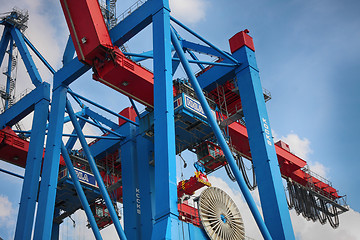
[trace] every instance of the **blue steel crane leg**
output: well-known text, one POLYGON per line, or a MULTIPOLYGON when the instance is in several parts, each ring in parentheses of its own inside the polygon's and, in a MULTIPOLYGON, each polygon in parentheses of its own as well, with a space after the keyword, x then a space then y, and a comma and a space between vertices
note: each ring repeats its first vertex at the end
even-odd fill
MULTIPOLYGON (((41 240, 46 240, 50 239, 52 227, 56 194, 57 183, 59 168, 60 151, 62 140, 63 122, 64 118, 67 88, 63 86, 60 86, 53 91, 52 98, 51 109, 49 119, 49 129, 46 144, 46 148, 43 166, 40 188, 34 235, 34 239, 41 240)), ((57 81, 55 73, 54 82, 57 81)))
POLYGON ((194 75, 188 62, 177 38, 173 31, 171 34, 171 39, 174 46, 180 58, 185 71, 190 80, 191 84, 194 89, 204 111, 207 117, 209 123, 224 153, 234 175, 237 181, 247 203, 253 215, 264 238, 265 239, 272 239, 268 230, 258 210, 255 202, 251 195, 249 190, 236 164, 232 154, 226 142, 218 125, 214 116, 212 115, 211 110, 206 100, 201 88, 194 75))
POLYGON ((25 66, 34 85, 37 86, 42 82, 41 79, 40 75, 33 60, 31 56, 21 33, 20 30, 15 27, 11 29, 11 34, 17 46, 24 63, 25 66))
POLYGON ((11 36, 9 32, 9 28, 7 27, 5 27, 0 41, 0 66, 1 66, 3 59, 4 58, 6 49, 9 43, 10 36, 11 36))
POLYGON ((97 167, 94 159, 90 151, 90 150, 83 133, 77 120, 76 121, 76 116, 73 110, 69 101, 66 101, 66 109, 71 119, 71 121, 75 129, 82 147, 87 158, 89 162, 90 167, 95 177, 99 187, 101 194, 102 195, 116 230, 121 240, 125 240, 126 238, 125 234, 120 224, 120 222, 113 205, 106 188, 102 178, 97 167))
POLYGON ((251 152, 252 157, 255 169, 255 173, 258 184, 260 198, 265 222, 271 234, 274 239, 295 239, 288 208, 277 158, 266 108, 261 84, 259 74, 256 63, 255 54, 250 48, 243 46, 232 55, 243 63, 236 71, 237 83, 239 90, 245 118, 251 152))
MULTIPOLYGON (((123 193, 124 221, 124 227, 127 238, 135 240, 140 239, 140 233, 139 228, 140 216, 137 211, 136 195, 139 190, 138 180, 141 175, 138 176, 136 170, 137 157, 136 154, 136 143, 134 138, 136 133, 136 127, 128 123, 126 123, 120 127, 125 133, 127 140, 121 146, 121 164, 123 193)), ((141 204, 139 204, 139 209, 141 212, 141 204)))
POLYGON ((147 138, 141 135, 137 135, 136 143, 137 147, 137 175, 142 176, 138 178, 139 190, 136 195, 136 201, 141 205, 140 213, 141 221, 140 219, 141 233, 141 239, 149 239, 152 233, 153 225, 152 218, 153 220, 152 197, 155 192, 152 192, 151 187, 152 182, 149 180, 151 179, 150 175, 152 174, 154 167, 148 163, 153 159, 154 143, 147 138))
MULTIPOLYGON (((61 223, 55 223, 54 221, 52 228, 51 240, 59 240, 60 226, 61 223)), ((60 210, 59 208, 55 208, 54 213, 54 218, 58 217, 60 214, 60 210)))
POLYGON ((178 223, 177 196, 176 173, 176 159, 174 115, 173 96, 172 73, 171 47, 170 36, 170 25, 169 4, 167 0, 157 0, 158 4, 163 6, 153 17, 153 38, 154 60, 154 117, 155 175, 155 196, 156 200, 155 215, 155 223, 153 228, 152 237, 153 240, 164 239, 178 239, 178 223))
POLYGON ((61 149, 61 153, 64 159, 65 163, 70 175, 75 187, 78 196, 84 210, 86 214, 93 232, 95 237, 97 240, 101 240, 102 238, 98 227, 95 219, 91 210, 85 194, 80 183, 69 156, 68 152, 63 143, 62 142, 61 149))
POLYGON ((7 96, 5 99, 5 110, 8 109, 9 105, 10 93, 11 77, 12 68, 13 60, 13 40, 11 37, 9 42, 9 46, 8 55, 9 53, 8 62, 7 76, 6 87, 6 92, 7 96))
POLYGON ((24 179, 21 196, 20 204, 15 233, 15 239, 31 239, 35 209, 37 198, 40 175, 42 161, 43 155, 46 123, 48 118, 48 111, 50 99, 50 86, 47 82, 42 84, 47 85, 48 93, 42 100, 35 104, 35 107, 30 141, 26 164, 24 179))

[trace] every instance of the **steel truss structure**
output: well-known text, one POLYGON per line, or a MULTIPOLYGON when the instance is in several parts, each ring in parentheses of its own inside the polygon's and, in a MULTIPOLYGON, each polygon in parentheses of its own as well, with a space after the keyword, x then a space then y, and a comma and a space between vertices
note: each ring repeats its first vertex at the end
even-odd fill
MULTIPOLYGON (((0 23, 5 26, 0 45, 0 64, 4 57, 7 47, 15 43, 19 50, 35 89, 0 115, 0 120, 2 139, 13 139, 24 144, 21 148, 6 142, 8 148, 18 153, 17 157, 11 155, 2 148, 0 156, 9 162, 25 168, 25 173, 16 228, 15 239, 58 239, 60 222, 79 208, 84 210, 96 239, 102 239, 100 229, 108 224, 99 225, 98 215, 93 215, 96 207, 107 208, 106 215, 114 225, 120 239, 208 239, 204 232, 192 223, 183 223, 178 208, 179 201, 176 174, 176 154, 210 138, 221 148, 224 158, 237 182, 262 234, 265 239, 295 239, 281 177, 289 179, 302 178, 302 170, 306 162, 274 144, 255 57, 252 39, 244 30, 230 39, 231 54, 221 50, 171 16, 168 0, 154 0, 142 1, 131 13, 116 24, 110 19, 105 20, 112 29, 108 31, 103 16, 104 8, 100 8, 97 0, 78 1, 60 0, 71 34, 63 56, 63 66, 58 70, 53 69, 24 35, 18 25, 6 18, 2 19, 0 23), (70 90, 71 84, 92 68, 93 78, 129 97, 132 107, 117 113, 70 90), (215 115, 203 91, 212 92, 230 80, 238 87, 237 101, 241 103, 242 116, 226 123, 227 131, 232 140, 232 149, 224 135, 224 125, 219 124, 220 115, 223 120, 230 117, 220 111, 215 115), (263 219, 258 209, 234 157, 235 152, 252 160, 260 195, 263 219), (142 54, 122 52, 118 49, 152 23, 153 50, 142 54), (192 99, 184 93, 174 96, 173 75, 180 64, 184 69, 194 95, 192 99), (31 138, 29 142, 20 138, 9 128, 31 113, 34 113, 32 129, 21 133, 31 138), (28 48, 34 52, 53 74, 53 87, 41 79, 28 48), (103 136, 90 136, 83 133, 84 124, 94 125, 103 131, 103 136), (183 29, 203 44, 192 42, 180 37, 174 27, 183 29), (121 226, 115 201, 122 202, 124 209, 124 230, 121 226), (206 134, 191 138, 184 135, 201 125, 206 134), (153 73, 139 65, 140 60, 153 59, 153 73), (180 114, 197 121, 182 130, 180 114), (217 61, 200 61, 194 52, 215 56, 217 61), (92 108, 100 109, 119 118, 119 124, 102 115, 92 108), (63 135, 64 122, 71 122, 75 130, 69 135, 63 135), (133 99, 147 107, 145 112, 139 114, 133 99), (81 107, 81 111, 75 113, 69 97, 72 97, 81 107), (179 106, 186 106, 186 101, 193 101, 193 113, 179 106), (76 189, 77 196, 71 198, 65 188, 76 189), (200 74, 195 75, 190 64, 196 64, 201 70, 200 74), (74 149, 75 140, 80 140, 81 150, 74 149), (87 144, 86 138, 96 138, 91 144, 87 144), (62 136, 70 136, 65 144, 62 136), (280 172, 279 163, 285 166, 280 172), (45 153, 43 147, 46 133, 45 153), (240 121, 246 121, 246 128, 240 121), (75 51, 78 57, 73 58, 75 51)), ((328 194, 324 204, 340 198, 335 189, 328 185, 318 190, 328 194)), ((338 203, 337 208, 346 212, 345 207, 338 203)))

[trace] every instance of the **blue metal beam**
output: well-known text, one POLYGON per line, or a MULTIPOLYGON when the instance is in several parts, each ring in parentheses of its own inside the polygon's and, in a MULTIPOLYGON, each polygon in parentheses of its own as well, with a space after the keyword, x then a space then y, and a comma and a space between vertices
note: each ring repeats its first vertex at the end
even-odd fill
POLYGON ((101 126, 96 123, 93 122, 81 116, 75 114, 76 117, 83 120, 84 121, 101 129, 105 130, 105 131, 110 133, 111 134, 115 135, 121 138, 123 138, 125 137, 120 134, 116 132, 101 126))
POLYGON ((11 36, 9 32, 9 28, 7 27, 5 27, 0 41, 0 66, 1 66, 3 59, 4 58, 6 49, 9 43, 10 37, 11 36))
MULTIPOLYGON (((66 144, 66 148, 67 150, 71 150, 75 144, 77 140, 77 136, 75 130, 75 128, 72 132, 72 135, 75 135, 73 136, 71 136, 68 140, 66 144)), ((81 128, 82 130, 86 122, 81 119, 79 120, 79 124, 81 128)), ((64 137, 64 134, 63 135, 64 137)))
POLYGON ((49 70, 50 72, 54 74, 56 71, 54 69, 41 54, 30 41, 25 35, 22 35, 25 41, 25 42, 36 55, 43 63, 49 70))
MULTIPOLYGON (((230 67, 234 68, 239 65, 238 64, 234 64, 222 62, 213 62, 197 60, 188 60, 190 59, 186 60, 190 63, 200 64, 213 65, 215 66, 230 67)), ((124 53, 124 55, 129 56, 135 56, 143 58, 153 58, 153 55, 147 54, 128 53, 124 53)), ((172 58, 172 61, 180 61, 180 59, 178 58, 172 58)))
POLYGON ((268 230, 258 210, 255 202, 239 170, 231 152, 229 147, 226 142, 220 128, 217 123, 215 117, 213 116, 210 108, 199 84, 196 79, 186 58, 183 52, 180 44, 174 32, 171 32, 171 39, 174 46, 181 60, 181 62, 196 94, 207 117, 209 123, 223 151, 240 188, 247 203, 264 238, 265 239, 272 239, 268 230))
POLYGON ((137 108, 133 99, 129 97, 129 100, 132 106, 136 113, 138 118, 140 119, 140 114, 137 108))
MULTIPOLYGON (((89 135, 84 135, 85 138, 94 138, 98 139, 115 140, 120 140, 124 138, 120 137, 113 137, 105 136, 89 135)), ((26 131, 14 130, 14 132, 18 133, 22 133, 31 134, 31 131, 26 131)), ((74 134, 62 134, 62 136, 67 137, 75 137, 78 135, 74 134)), ((47 134, 47 132, 44 133, 47 134)))
POLYGON ((95 119, 101 123, 102 123, 107 126, 111 128, 111 129, 115 129, 119 127, 120 126, 116 123, 106 118, 99 114, 88 108, 85 108, 85 114, 90 117, 90 118, 95 119))
POLYGON ((63 65, 65 65, 71 61, 72 60, 73 60, 75 53, 75 48, 70 34, 68 38, 68 39, 64 52, 62 61, 63 63, 63 65))
POLYGON ((232 55, 244 63, 240 68, 236 70, 236 77, 244 113, 251 152, 257 182, 258 182, 259 193, 265 222, 274 240, 275 239, 295 239, 288 208, 283 186, 279 165, 275 149, 271 130, 268 116, 266 108, 258 70, 254 53, 250 48, 243 46, 232 55))
POLYGON ((22 34, 19 29, 18 29, 14 27, 11 30, 11 34, 17 46, 24 63, 25 66, 34 85, 37 86, 42 82, 40 75, 32 58, 26 46, 26 44, 22 35, 22 34))
POLYGON ((151 23, 152 19, 152 16, 156 9, 154 3, 155 0, 148 0, 141 6, 133 12, 127 17, 116 25, 115 27, 111 29, 109 33, 113 43, 117 46, 121 46, 122 45, 133 37, 151 23))
POLYGON ((62 142, 61 148, 61 152, 66 165, 70 175, 73 182, 78 196, 80 200, 82 206, 86 214, 93 232, 95 237, 97 240, 101 240, 102 238, 98 227, 95 219, 93 215, 88 202, 85 195, 73 166, 66 148, 65 147, 63 143, 62 142))
POLYGON ((238 64, 238 61, 235 59, 229 54, 221 50, 211 43, 193 31, 189 28, 173 17, 169 17, 171 18, 171 20, 184 29, 211 47, 219 53, 231 61, 236 64, 238 64))
POLYGON ((179 230, 178 225, 177 195, 176 174, 175 128, 174 121, 173 87, 172 82, 172 68, 171 53, 170 30, 170 14, 168 0, 157 0, 158 4, 164 5, 153 17, 153 38, 154 60, 154 130, 155 162, 155 193, 156 203, 154 219, 155 219, 152 235, 152 240, 163 239, 178 239, 179 230))
POLYGON ((206 46, 196 43, 191 42, 184 39, 182 40, 181 41, 182 47, 196 52, 205 54, 213 56, 220 57, 224 58, 225 56, 214 49, 210 47, 206 46))
POLYGON ((61 85, 67 86, 77 79, 86 72, 91 69, 91 66, 83 64, 76 58, 75 58, 65 65, 54 74, 54 88, 56 88, 60 86, 61 85))
POLYGON ((69 101, 66 101, 66 109, 70 117, 77 134, 82 147, 87 158, 91 169, 98 183, 99 188, 104 200, 116 230, 121 240, 126 240, 126 237, 122 228, 119 220, 113 205, 106 188, 102 178, 97 167, 94 159, 91 153, 88 145, 86 141, 76 117, 69 101))
MULTIPOLYGON (((194 60, 198 61, 199 62, 199 60, 196 56, 190 49, 186 49, 189 54, 193 59, 194 60)), ((196 65, 198 65, 201 70, 203 70, 206 68, 201 64, 203 63, 199 63, 196 65)))
POLYGON ((136 126, 139 126, 139 124, 119 114, 113 111, 98 104, 78 94, 70 90, 68 92, 72 95, 77 97, 97 107, 101 109, 118 117, 136 126))
POLYGON ((16 227, 15 236, 15 240, 27 239, 31 239, 36 204, 38 195, 38 191, 42 161, 43 157, 46 122, 48 118, 48 112, 50 101, 50 88, 47 88, 48 92, 47 96, 43 98, 40 102, 36 103, 35 107, 30 140, 26 163, 24 180, 22 190, 19 210, 16 227))
POLYGON ((13 172, 0 168, 0 172, 4 172, 5 173, 19 178, 24 179, 24 176, 22 176, 13 172))
POLYGON ((43 240, 47 240, 51 238, 51 235, 55 204, 56 193, 59 168, 60 151, 62 142, 63 120, 64 119, 67 88, 63 86, 61 86, 53 90, 51 108, 49 119, 50 124, 46 143, 46 148, 44 160, 39 194, 38 207, 36 217, 36 221, 34 233, 34 239, 43 240))
POLYGON ((2 129, 6 126, 13 126, 13 125, 21 120, 34 110, 35 104, 45 98, 46 99, 50 99, 50 86, 48 83, 44 82, 20 100, 10 108, 0 115, 0 125, 2 129))

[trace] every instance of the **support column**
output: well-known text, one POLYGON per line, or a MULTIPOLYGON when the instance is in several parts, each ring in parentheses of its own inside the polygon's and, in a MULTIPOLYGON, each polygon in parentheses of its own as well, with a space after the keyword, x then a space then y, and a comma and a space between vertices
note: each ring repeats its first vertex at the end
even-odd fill
POLYGON ((236 70, 236 76, 246 123, 247 132, 249 137, 249 141, 253 163, 255 168, 255 173, 258 184, 260 197, 265 223, 273 239, 295 239, 288 208, 285 196, 280 170, 278 163, 268 116, 265 104, 264 97, 256 62, 254 50, 251 37, 244 33, 239 33, 229 40, 234 57, 243 64, 236 70), (236 40, 240 39, 244 39, 245 46, 240 47, 236 46, 236 40))
POLYGON ((15 234, 15 239, 31 239, 31 235, 32 233, 35 209, 37 198, 40 175, 42 159, 43 157, 44 143, 46 126, 48 115, 50 96, 50 85, 47 83, 42 83, 46 86, 47 92, 47 96, 34 105, 35 107, 31 135, 26 163, 25 173, 20 203, 15 234))
POLYGON ((129 123, 124 123, 121 128, 125 130, 121 132, 128 138, 121 144, 121 162, 122 180, 123 202, 124 228, 127 238, 136 240, 140 238, 140 233, 139 229, 138 224, 140 218, 139 214, 141 214, 141 204, 137 209, 136 198, 136 190, 139 189, 138 182, 138 177, 136 169, 136 160, 137 162, 136 150, 135 133, 136 129, 133 125, 129 123), (138 210, 140 211, 138 214, 138 210))
MULTIPOLYGON (((49 119, 49 126, 44 160, 39 196, 38 207, 35 226, 34 239, 43 240, 51 239, 51 234, 53 221, 56 192, 59 168, 60 151, 62 142, 63 121, 64 121, 65 108, 67 88, 61 85, 53 91, 50 116, 49 119)), ((54 83, 56 79, 56 75, 54 76, 54 83)))
POLYGON ((174 121, 173 97, 172 80, 171 42, 170 41, 170 13, 168 0, 158 0, 157 2, 163 7, 153 16, 153 38, 154 60, 154 123, 155 167, 155 197, 156 201, 155 212, 155 222, 152 235, 152 239, 156 240, 161 239, 179 239, 178 220, 176 174, 175 130, 174 121))

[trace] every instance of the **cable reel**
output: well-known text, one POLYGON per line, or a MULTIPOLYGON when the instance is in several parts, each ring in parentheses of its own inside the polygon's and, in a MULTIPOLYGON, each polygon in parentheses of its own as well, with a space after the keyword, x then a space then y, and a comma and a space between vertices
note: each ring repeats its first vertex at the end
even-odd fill
POLYGON ((230 196, 220 189, 215 187, 209 187, 201 193, 198 204, 199 206, 199 214, 203 228, 211 240, 241 240, 245 239, 245 235, 244 224, 240 212, 235 203, 230 197, 230 196))

